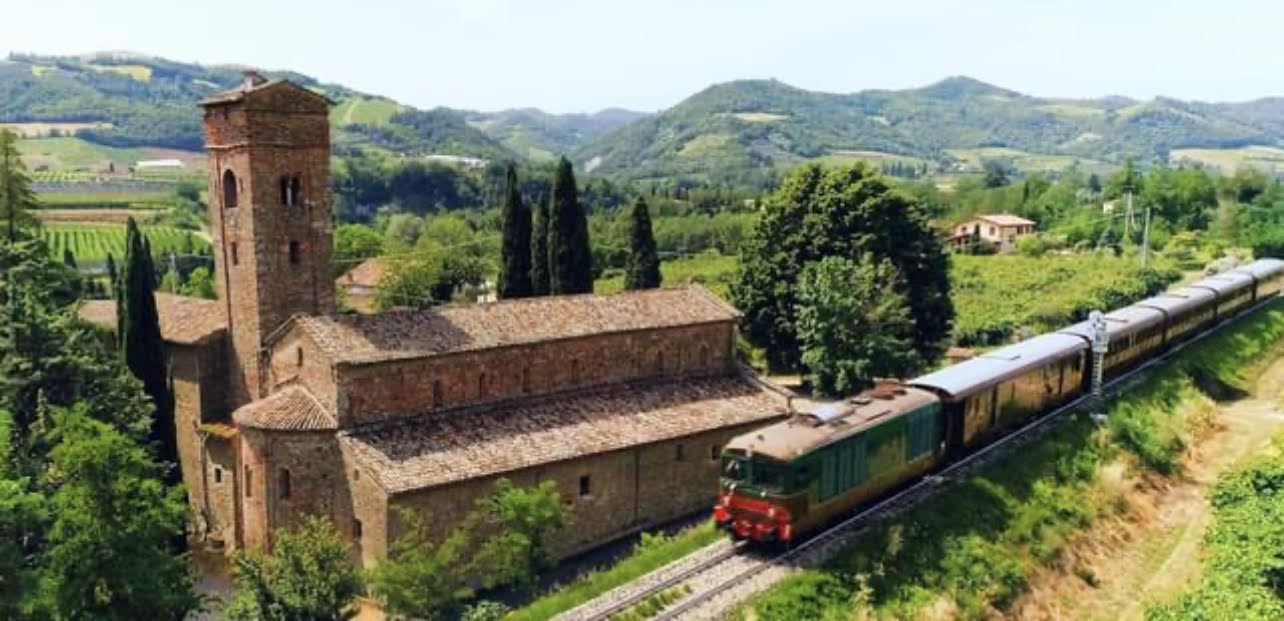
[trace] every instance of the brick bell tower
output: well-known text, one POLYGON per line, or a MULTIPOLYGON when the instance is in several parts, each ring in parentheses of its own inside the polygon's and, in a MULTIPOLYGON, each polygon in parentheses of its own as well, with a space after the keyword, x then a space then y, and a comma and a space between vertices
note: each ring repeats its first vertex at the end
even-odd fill
POLYGON ((267 80, 250 70, 242 86, 201 102, 209 171, 209 210, 216 258, 218 296, 225 305, 230 338, 228 408, 233 409, 266 395, 264 341, 293 314, 332 314, 335 304, 331 269, 330 146, 327 98, 286 80, 267 80))

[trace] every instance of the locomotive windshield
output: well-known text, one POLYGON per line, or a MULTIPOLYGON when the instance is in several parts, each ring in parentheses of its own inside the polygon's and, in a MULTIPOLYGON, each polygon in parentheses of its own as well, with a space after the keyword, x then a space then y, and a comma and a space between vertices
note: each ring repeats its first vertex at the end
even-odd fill
POLYGON ((755 458, 748 458, 736 456, 724 456, 723 477, 727 483, 734 483, 759 489, 763 491, 780 493, 786 491, 790 480, 788 466, 755 458))

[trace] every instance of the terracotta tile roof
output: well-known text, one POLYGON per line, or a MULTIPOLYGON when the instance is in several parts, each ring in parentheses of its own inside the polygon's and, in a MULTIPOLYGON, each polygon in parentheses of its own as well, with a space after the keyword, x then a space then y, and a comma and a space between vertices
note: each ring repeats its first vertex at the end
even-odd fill
POLYGON ((411 358, 608 333, 736 320, 738 312, 697 284, 681 287, 596 295, 552 296, 405 312, 395 312, 372 315, 299 316, 295 319, 320 347, 338 361, 357 363, 403 358, 411 358))
MULTIPOLYGON (((162 336, 166 341, 183 344, 199 344, 222 335, 227 330, 223 307, 216 301, 157 292, 156 298, 161 327, 162 336)), ((79 312, 80 318, 112 330, 116 329, 116 306, 114 300, 92 300, 84 303, 79 312)))
POLYGON ((384 272, 384 262, 378 258, 371 258, 362 262, 346 272, 336 279, 336 286, 351 286, 376 287, 384 272))
POLYGON ((977 219, 1001 226, 1010 226, 1033 225, 1035 222, 1021 217, 1009 214, 988 214, 977 216, 977 219))
POLYGON ((620 385, 603 390, 502 406, 419 416, 409 420, 342 433, 341 440, 388 493, 410 491, 653 442, 668 440, 718 428, 773 420, 788 413, 784 397, 733 376, 645 385, 620 385))
POLYGON ((333 416, 302 386, 291 386, 262 399, 250 403, 233 412, 233 420, 240 426, 270 430, 307 431, 337 429, 337 424, 333 416))

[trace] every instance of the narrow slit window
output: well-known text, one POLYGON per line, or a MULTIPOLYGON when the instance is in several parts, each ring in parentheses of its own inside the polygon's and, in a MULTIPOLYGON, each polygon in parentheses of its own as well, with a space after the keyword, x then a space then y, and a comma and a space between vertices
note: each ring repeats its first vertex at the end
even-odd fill
POLYGON ((441 406, 443 401, 443 388, 441 380, 436 380, 433 382, 432 395, 432 407, 436 408, 441 406))
POLYGON ((222 468, 218 467, 214 467, 214 483, 222 483, 222 477, 223 473, 222 468))
POLYGON ((300 261, 300 246, 298 241, 291 241, 289 244, 289 260, 291 264, 298 264, 300 261))
POLYGON ((296 347, 296 366, 302 367, 304 363, 304 350, 300 347, 296 347))
POLYGON ((354 518, 352 525, 352 535, 355 540, 359 541, 362 537, 363 530, 361 521, 354 518))
POLYGON ((252 491, 252 469, 247 465, 244 469, 244 493, 245 497, 249 498, 253 496, 252 491))
POLYGON ((483 398, 487 396, 487 376, 484 372, 478 375, 477 386, 478 397, 483 398))
POLYGON ((292 204, 290 193, 290 181, 288 177, 282 176, 279 180, 279 201, 282 206, 288 206, 292 204))
POLYGON ((710 448, 710 458, 712 461, 716 461, 720 460, 722 451, 722 447, 717 444, 713 444, 710 448))
POLYGON ((288 469, 282 468, 279 475, 280 493, 281 499, 286 499, 290 498, 291 492, 291 485, 290 472, 288 469))
POLYGON ((579 497, 585 497, 591 495, 591 480, 588 475, 579 476, 579 497))
POLYGON ((684 461, 685 456, 684 445, 680 443, 675 445, 675 461, 684 461))
POLYGON ((238 247, 236 242, 232 242, 230 245, 230 256, 231 262, 233 266, 239 265, 238 247))
POLYGON ((521 384, 523 393, 528 393, 531 391, 530 376, 530 368, 525 366, 522 370, 521 384))
POLYGON ((580 363, 578 358, 571 360, 571 382, 574 384, 578 384, 580 381, 580 363))

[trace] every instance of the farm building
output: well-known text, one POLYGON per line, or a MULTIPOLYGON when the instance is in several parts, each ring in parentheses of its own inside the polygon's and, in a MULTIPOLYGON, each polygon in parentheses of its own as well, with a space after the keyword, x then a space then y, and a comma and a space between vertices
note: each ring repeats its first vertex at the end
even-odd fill
POLYGON ((965 251, 980 243, 990 244, 997 252, 1004 253, 1014 251, 1017 237, 1035 233, 1035 222, 1010 214, 993 214, 991 215, 980 215, 955 225, 948 240, 949 247, 955 251, 965 251))
MULTIPOLYGON (((710 508, 716 495, 720 447, 730 438, 787 414, 787 398, 736 365, 737 311, 698 286, 598 295, 556 296, 370 315, 338 315, 331 263, 329 101, 288 81, 266 81, 251 74, 245 85, 202 102, 208 155, 211 220, 218 265, 216 302, 161 295, 158 306, 174 377, 181 466, 194 517, 192 538, 218 550, 271 546, 275 531, 313 513, 330 517, 351 544, 355 561, 374 564, 402 532, 401 509, 423 513, 445 533, 504 477, 520 485, 555 481, 574 525, 552 536, 552 552, 564 556, 677 517, 710 508)), ((112 326, 112 301, 85 306, 85 318, 112 326)))
POLYGON ((336 279, 336 286, 342 293, 344 303, 353 310, 363 313, 373 313, 376 309, 376 288, 384 272, 384 265, 382 260, 378 258, 372 258, 364 261, 347 271, 336 279))
POLYGON ((141 171, 157 171, 180 170, 184 168, 183 161, 176 159, 159 159, 157 160, 144 160, 138 161, 135 165, 135 169, 141 171))

